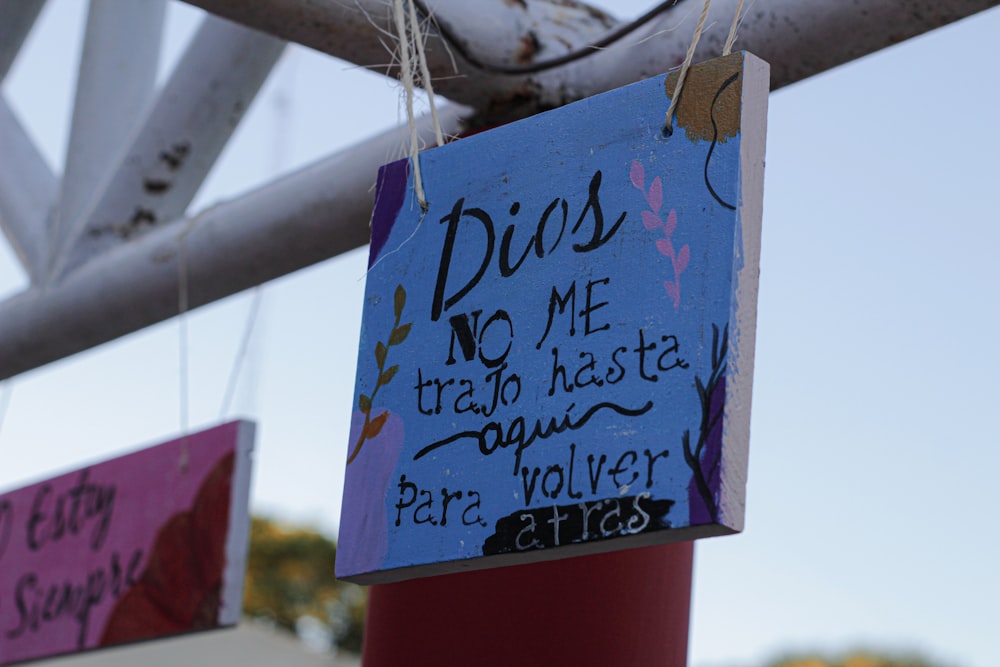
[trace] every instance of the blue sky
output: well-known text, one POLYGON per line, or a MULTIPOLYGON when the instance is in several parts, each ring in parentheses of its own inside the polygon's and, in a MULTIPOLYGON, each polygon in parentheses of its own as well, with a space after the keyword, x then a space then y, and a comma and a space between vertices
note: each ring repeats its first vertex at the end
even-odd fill
MULTIPOLYGON (((993 341, 1000 324, 1000 281, 994 276, 1000 226, 996 205, 1000 135, 994 126, 1000 99, 987 50, 1000 32, 1000 11, 996 9, 773 93, 770 108, 747 523, 745 534, 703 541, 697 548, 691 663, 699 666, 750 665, 785 650, 866 646, 916 649, 955 665, 994 667, 999 663, 1000 578, 997 574, 1000 447, 994 419, 1000 400, 1000 360, 993 341)), ((227 416, 248 415, 260 422, 252 508, 336 533, 366 261, 364 248, 267 284, 236 396, 227 416)), ((0 432, 0 487, 13 488, 43 476, 174 436, 180 427, 178 323, 175 319, 8 382, 11 403, 0 432)), ((399 121, 399 91, 388 80, 302 49, 290 49, 284 56, 202 190, 192 209, 228 198, 399 121)), ((85 4, 52 0, 2 90, 56 169, 62 161, 85 4)), ((195 429, 216 423, 253 297, 248 292, 189 314, 190 424, 195 429)), ((178 56, 199 12, 171 4, 163 70, 178 56)), ((25 282, 6 247, 0 247, 0 295, 16 292, 25 282)), ((620 16, 634 15, 646 6, 635 1, 613 7, 620 16)))

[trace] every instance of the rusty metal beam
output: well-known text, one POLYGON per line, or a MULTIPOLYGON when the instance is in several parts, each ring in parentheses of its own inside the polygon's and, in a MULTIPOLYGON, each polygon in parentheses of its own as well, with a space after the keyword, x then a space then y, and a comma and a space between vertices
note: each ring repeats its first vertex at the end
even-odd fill
POLYGON ((66 230, 83 214, 91 198, 100 191, 115 166, 115 161, 126 147, 153 93, 165 11, 165 0, 146 0, 138 3, 125 0, 92 0, 89 7, 84 45, 80 61, 69 141, 66 150, 59 200, 49 219, 49 232, 52 239, 63 239, 66 230))
POLYGON ((208 16, 202 23, 181 59, 143 120, 126 154, 121 156, 105 189, 82 216, 66 221, 65 235, 57 239, 52 277, 55 281, 97 256, 183 214, 284 49, 285 42, 215 16, 208 16))
MULTIPOLYGON (((233 200, 217 204, 192 217, 171 222, 125 244, 118 245, 74 271, 65 280, 46 286, 35 286, 0 303, 0 381, 178 315, 180 262, 183 255, 189 307, 194 308, 366 244, 369 238, 368 220, 374 196, 370 186, 377 168, 406 141, 407 129, 395 129, 341 152, 233 200)), ((449 107, 438 110, 445 133, 459 133, 461 120, 469 109, 449 107)), ((429 117, 417 123, 421 139, 432 143, 434 136, 429 117)))
POLYGON ((44 6, 46 0, 17 0, 17 1, 0 3, 0 82, 5 78, 22 45, 44 6))
MULTIPOLYGON (((441 29, 429 28, 427 54, 437 93, 477 109, 489 123, 528 115, 618 87, 676 67, 682 61, 701 0, 682 0, 655 20, 607 48, 572 63, 538 72, 512 74, 495 71, 517 65, 532 66, 592 43, 622 23, 580 2, 561 0, 538 0, 528 3, 492 0, 470 3, 465 0, 426 0, 425 4, 441 29), (661 33, 685 20, 681 29, 661 33), (442 31, 452 36, 451 41, 442 37, 442 31)), ((790 0, 747 3, 750 8, 735 46, 752 52, 770 63, 774 90, 997 5, 1000 0, 955 0, 946 3, 929 0, 871 0, 860 2, 790 0)), ((192 4, 249 26, 391 76, 397 76, 384 45, 389 26, 388 3, 383 0, 357 0, 353 2, 319 2, 315 0, 185 0, 192 4)), ((738 0, 715 0, 695 61, 719 55, 738 0)))
MULTIPOLYGON (((18 374, 161 321, 177 314, 177 256, 183 241, 189 258, 191 307, 203 304, 365 244, 371 204, 370 185, 387 152, 385 136, 364 143, 237 200, 220 205, 190 219, 180 219, 131 242, 97 249, 89 242, 78 269, 44 289, 33 288, 0 304, 0 379, 18 374)), ((453 53, 459 77, 452 77, 452 61, 439 34, 428 43, 432 71, 445 77, 435 85, 441 94, 476 107, 480 122, 527 115, 639 79, 677 64, 687 43, 686 29, 641 41, 686 16, 690 22, 697 0, 684 0, 662 17, 613 46, 584 59, 537 72, 503 73, 493 70, 540 63, 593 42, 619 24, 605 15, 562 0, 522 3, 487 0, 472 6, 460 0, 438 0, 431 5, 437 20, 465 41, 462 48, 482 63, 474 65, 459 53, 453 53)), ((861 13, 856 3, 771 0, 752 5, 736 47, 750 49, 772 62, 773 88, 785 85, 931 29, 999 4, 1000 0, 958 0, 945 4, 907 0, 869 0, 861 13)), ((188 0, 195 4, 264 32, 301 43, 392 75, 379 31, 387 26, 386 3, 380 0, 357 0, 353 4, 312 0, 188 0)), ((715 0, 710 30, 702 41, 702 58, 718 53, 737 0, 715 0)), ((146 194, 123 186, 112 208, 129 213, 146 194)), ((471 109, 448 111, 445 132, 458 133, 471 109)), ((121 172, 121 183, 132 182, 139 175, 121 172)), ((398 134, 387 141, 398 147, 398 134)))

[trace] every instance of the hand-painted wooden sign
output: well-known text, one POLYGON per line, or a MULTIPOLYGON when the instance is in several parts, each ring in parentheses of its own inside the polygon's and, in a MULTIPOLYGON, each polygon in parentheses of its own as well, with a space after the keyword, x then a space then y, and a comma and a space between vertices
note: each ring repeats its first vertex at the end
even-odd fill
POLYGON ((416 206, 410 163, 402 160, 382 167, 378 182, 338 552, 337 576, 365 584, 730 533, 742 529, 754 343, 768 74, 767 64, 748 54, 736 54, 691 68, 670 133, 663 122, 676 77, 661 76, 425 152, 419 158, 429 208, 416 206))
POLYGON ((0 496, 0 665, 237 623, 241 609, 249 519, 247 510, 254 425, 240 420, 63 475, 0 496))

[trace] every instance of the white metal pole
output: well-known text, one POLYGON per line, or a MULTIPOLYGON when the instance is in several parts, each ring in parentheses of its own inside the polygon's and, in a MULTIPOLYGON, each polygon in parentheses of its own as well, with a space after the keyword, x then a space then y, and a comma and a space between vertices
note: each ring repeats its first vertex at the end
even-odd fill
MULTIPOLYGON (((177 221, 110 250, 96 260, 78 268, 64 280, 44 288, 33 288, 0 303, 0 380, 87 349, 178 314, 178 260, 181 242, 185 245, 188 302, 191 309, 368 243, 368 221, 374 196, 370 186, 377 168, 404 145, 405 130, 394 129, 234 200, 213 206, 190 219, 177 221)), ((444 133, 459 133, 461 116, 469 110, 448 106, 438 110, 444 133)), ((421 140, 432 142, 434 134, 429 118, 421 118, 418 124, 421 140)))
POLYGON ((45 0, 10 0, 0 3, 0 82, 4 79, 29 32, 45 4, 45 0))
POLYGON ((182 215, 283 50, 286 42, 211 15, 206 18, 168 81, 163 88, 94 208, 75 222, 58 248, 53 275, 57 279, 95 256, 182 215))
POLYGON ((64 165, 60 199, 49 222, 51 239, 61 239, 107 180, 117 160, 131 138, 153 93, 157 69, 165 8, 165 0, 91 0, 87 21, 86 34, 79 69, 70 135, 64 165))
MULTIPOLYGON (((429 33, 426 50, 436 92, 454 101, 476 108, 490 123, 525 116, 652 76, 682 63, 692 29, 671 30, 686 16, 691 29, 704 0, 682 0, 646 26, 581 60, 539 72, 505 73, 496 70, 517 65, 531 67, 591 43, 622 23, 581 2, 570 0, 538 0, 534 2, 511 2, 507 0, 423 0, 436 21, 454 38, 446 41, 438 31, 429 33), (461 56, 464 50, 480 64, 461 56)), ((735 48, 749 50, 770 63, 773 90, 1000 4, 1000 0, 955 0, 933 3, 922 0, 868 0, 861 2, 798 0, 768 0, 747 4, 747 17, 738 33, 735 48)), ((385 0, 356 0, 352 2, 316 2, 309 0, 185 0, 211 12, 391 76, 397 76, 379 40, 381 31, 391 29, 385 0)), ((709 27, 694 56, 697 61, 721 54, 738 0, 715 0, 708 18, 709 27)))
MULTIPOLYGON (((78 242, 62 267, 75 270, 47 289, 32 289, 0 303, 0 379, 10 377, 176 315, 179 231, 191 227, 186 237, 192 308, 367 243, 374 170, 400 142, 395 133, 371 140, 239 199, 212 208, 189 220, 178 220, 282 46, 277 40, 214 19, 201 30, 153 109, 87 224, 75 229, 78 242)), ((928 8, 919 0, 870 0, 861 15, 855 3, 771 0, 753 5, 735 46, 752 50, 771 61, 774 88, 789 83, 997 4, 1000 0, 957 0, 928 8)), ((635 45, 635 40, 676 20, 694 0, 684 0, 657 25, 651 24, 617 46, 597 52, 584 60, 533 73, 502 74, 456 57, 459 75, 435 83, 448 97, 473 103, 478 122, 528 114, 662 71, 679 61, 686 42, 669 37, 635 45)), ((471 53, 500 59, 487 62, 539 64, 537 60, 560 54, 617 25, 615 21, 580 4, 558 1, 523 3, 486 0, 473 6, 460 0, 440 0, 431 4, 437 20, 458 35, 471 53), (562 23, 551 13, 564 8, 562 23), (478 40, 485 28, 491 39, 478 40)), ((189 0, 248 25, 366 65, 386 62, 377 24, 388 19, 382 0, 358 0, 354 3, 320 3, 304 0, 189 0)), ((21 173, 23 160, 0 145, 0 217, 28 267, 36 267, 46 248, 28 221, 47 210, 54 185, 8 109, 0 109, 0 139, 26 155, 33 177, 21 173)), ((427 46, 433 74, 452 73, 442 39, 432 37, 427 46)), ((708 52, 717 51, 725 37, 723 29, 701 40, 708 52)), ((463 112, 451 110, 444 131, 457 133, 463 112)), ((738 0, 717 0, 712 10, 726 16, 738 0)))
POLYGON ((57 181, 48 165, 2 96, 0 96, 0 225, 12 246, 31 282, 37 282, 45 272, 48 259, 48 247, 44 223, 56 197, 57 181))

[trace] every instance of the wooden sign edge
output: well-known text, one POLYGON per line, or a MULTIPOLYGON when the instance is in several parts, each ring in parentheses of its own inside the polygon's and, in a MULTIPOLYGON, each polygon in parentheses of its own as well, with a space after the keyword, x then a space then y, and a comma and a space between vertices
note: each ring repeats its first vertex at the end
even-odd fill
POLYGON ((561 545, 556 548, 498 554, 401 567, 342 577, 337 578, 343 581, 363 585, 394 583, 424 577, 454 574, 558 560, 575 557, 622 551, 629 549, 661 545, 732 534, 738 532, 718 524, 709 524, 603 539, 599 541, 579 542, 561 545), (616 546, 619 540, 625 540, 629 546, 616 546), (665 540, 664 534, 675 536, 665 540))
POLYGON ((252 458, 256 434, 256 422, 239 418, 222 426, 234 426, 237 430, 234 449, 236 455, 231 488, 228 531, 225 549, 226 562, 224 567, 222 593, 218 618, 219 628, 237 625, 242 614, 250 531, 250 519, 249 502, 252 477, 252 458))
POLYGON ((744 52, 744 84, 742 88, 740 164, 741 184, 738 225, 738 243, 734 244, 734 262, 739 262, 734 268, 733 302, 736 307, 732 317, 733 322, 728 354, 727 375, 733 381, 727 382, 723 423, 722 476, 719 494, 719 520, 735 532, 742 532, 745 524, 745 503, 749 458, 750 425, 758 301, 768 98, 770 87, 770 68, 768 63, 748 52, 744 52))

